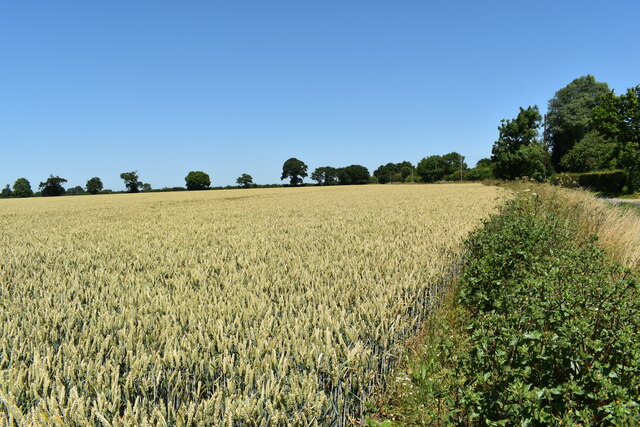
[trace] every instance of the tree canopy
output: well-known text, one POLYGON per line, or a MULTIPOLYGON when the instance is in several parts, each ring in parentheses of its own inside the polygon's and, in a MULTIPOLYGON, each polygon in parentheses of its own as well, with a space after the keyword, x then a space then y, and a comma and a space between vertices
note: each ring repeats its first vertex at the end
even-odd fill
POLYGON ((302 184, 304 177, 307 177, 307 172, 308 166, 302 161, 295 158, 290 158, 284 162, 282 170, 281 180, 290 179, 290 185, 294 186, 302 184))
POLYGON ((503 119, 499 128, 499 137, 493 146, 491 159, 495 176, 501 179, 513 179, 526 176, 539 180, 544 179, 546 173, 545 158, 546 153, 544 148, 537 138, 539 126, 542 119, 537 106, 530 106, 526 109, 520 108, 518 116, 512 120, 503 119))
POLYGON ((0 192, 0 198, 7 198, 12 197, 13 194, 11 189, 9 185, 7 184, 5 188, 0 192))
POLYGON ((254 184, 252 176, 244 172, 241 176, 236 179, 236 183, 241 187, 244 188, 248 188, 254 185, 254 184))
POLYGON ((204 190, 209 188, 211 184, 210 176, 206 173, 201 171, 190 171, 185 178, 186 184, 186 188, 189 190, 204 190))
POLYGON ((557 91, 554 96, 549 100, 547 117, 548 125, 548 142, 552 150, 551 161, 557 169, 563 169, 562 157, 569 152, 574 145, 583 139, 589 128, 589 124, 593 114, 593 110, 598 104, 600 97, 609 93, 608 83, 597 82, 592 75, 587 75, 575 79, 564 88, 557 91))
POLYGON ((51 175, 46 181, 39 184, 39 188, 42 193, 42 197, 62 196, 66 191, 62 185, 63 183, 67 182, 67 180, 58 176, 51 175))
POLYGON ((334 184, 338 182, 338 169, 330 166, 317 167, 311 175, 311 179, 315 181, 320 185, 329 185, 334 184))
POLYGON ((136 171, 132 171, 130 172, 124 172, 120 174, 120 178, 122 178, 128 191, 132 193, 136 193, 139 192, 141 187, 142 187, 143 183, 139 181, 138 172, 136 171))
POLYGON ((33 192, 31 188, 30 182, 25 178, 18 178, 13 185, 13 195, 16 197, 29 197, 33 196, 33 192))
POLYGON ((616 142, 616 154, 618 167, 626 169, 629 173, 629 184, 630 190, 636 190, 640 188, 640 85, 633 88, 629 88, 626 93, 616 97, 612 91, 602 97, 598 106, 594 108, 591 124, 596 131, 616 142))
POLYGON ((103 184, 100 178, 96 177, 92 177, 94 178, 89 179, 86 184, 86 189, 88 193, 93 194, 98 194, 103 188, 103 184))
POLYGON ((382 184, 390 182, 402 182, 406 180, 406 178, 414 174, 415 169, 411 163, 407 161, 399 163, 389 163, 379 166, 372 174, 377 178, 377 182, 382 184))
POLYGON ((561 162, 562 169, 571 172, 587 172, 615 168, 616 142, 607 138, 596 131, 590 131, 581 140, 574 145, 569 152, 562 157, 561 162))
POLYGON ((84 188, 80 186, 76 186, 69 188, 66 190, 66 194, 75 195, 82 194, 86 194, 86 192, 84 188))
POLYGON ((368 184, 370 176, 369 172, 367 168, 361 165, 351 165, 346 167, 338 169, 338 177, 340 185, 355 185, 368 184))
POLYGON ((446 179, 459 179, 459 173, 460 169, 467 169, 467 165, 464 161, 464 157, 455 152, 453 152, 443 155, 433 155, 422 159, 418 164, 416 168, 416 171, 423 181, 428 183, 440 181, 446 179))

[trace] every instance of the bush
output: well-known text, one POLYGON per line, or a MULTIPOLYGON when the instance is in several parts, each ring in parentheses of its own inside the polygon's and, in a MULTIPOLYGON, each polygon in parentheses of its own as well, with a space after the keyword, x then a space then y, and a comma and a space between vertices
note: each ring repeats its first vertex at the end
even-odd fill
POLYGON ((609 193, 620 193, 628 179, 628 176, 626 172, 621 170, 616 170, 612 171, 592 172, 580 174, 578 180, 580 186, 594 190, 609 193))
POLYGON ((565 173, 556 175, 552 180, 553 184, 569 188, 582 187, 595 191, 607 193, 612 193, 616 194, 622 191, 628 179, 628 173, 622 170, 614 170, 612 171, 603 171, 583 173, 565 173))
POLYGON ((640 342, 636 338, 640 332, 640 302, 637 281, 630 272, 610 263, 594 238, 587 242, 581 241, 562 211, 562 203, 555 201, 543 201, 529 191, 511 202, 468 241, 469 254, 459 291, 459 299, 472 314, 469 321, 470 347, 461 366, 466 382, 461 394, 461 403, 464 409, 458 416, 474 420, 475 424, 543 425, 550 424, 592 425, 636 423, 640 416, 638 401, 640 390, 640 342))

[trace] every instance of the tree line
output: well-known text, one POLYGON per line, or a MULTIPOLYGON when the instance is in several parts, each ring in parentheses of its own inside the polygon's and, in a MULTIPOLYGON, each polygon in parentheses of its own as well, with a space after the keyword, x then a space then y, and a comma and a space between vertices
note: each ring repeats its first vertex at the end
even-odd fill
MULTIPOLYGON (((491 177, 485 164, 487 158, 480 161, 476 168, 470 170, 460 154, 454 152, 442 156, 435 155, 424 158, 415 166, 407 161, 400 163, 388 163, 379 167, 371 174, 365 166, 354 164, 344 167, 323 166, 316 168, 309 177, 319 185, 359 185, 373 183, 406 182, 435 182, 445 180, 479 180, 491 177)), ((84 194, 109 194, 115 192, 104 188, 102 180, 98 177, 92 177, 86 183, 85 187, 77 186, 65 189, 63 185, 68 180, 59 176, 50 175, 45 181, 40 183, 37 192, 32 191, 30 182, 25 178, 17 178, 12 187, 8 185, 1 191, 0 198, 41 196, 45 197, 84 194)), ((159 191, 203 190, 212 188, 210 175, 202 171, 190 171, 185 178, 185 187, 171 187, 155 190, 147 183, 142 183, 137 170, 119 174, 128 193, 159 191)), ((304 185, 304 179, 308 177, 308 167, 303 161, 296 158, 291 158, 283 162, 281 180, 288 180, 288 186, 297 186, 304 185)), ((277 184, 257 185, 250 174, 244 173, 236 179, 237 187, 224 187, 228 188, 251 188, 280 186, 277 184)))
MULTIPOLYGON (((640 85, 618 96, 603 82, 598 82, 591 74, 577 78, 556 93, 548 102, 548 113, 543 118, 537 105, 521 108, 514 119, 503 119, 498 129, 498 138, 493 144, 490 158, 480 159, 473 168, 469 168, 462 155, 456 152, 427 156, 414 165, 408 161, 380 165, 371 175, 365 166, 354 164, 345 167, 323 166, 315 169, 309 177, 319 185, 358 185, 372 183, 463 181, 475 181, 495 178, 508 180, 526 176, 541 181, 561 172, 588 172, 620 169, 625 172, 627 191, 640 190, 640 85)), ((99 177, 90 178, 84 187, 78 186, 67 189, 63 188, 66 179, 52 175, 40 184, 35 194, 26 178, 18 178, 11 188, 8 184, 0 193, 0 197, 60 196, 66 194, 89 194, 108 193, 99 177)), ((153 191, 150 184, 141 182, 137 170, 119 174, 128 192, 154 191, 201 190, 212 188, 210 176, 202 171, 190 171, 185 178, 185 187, 172 187, 153 191)), ((308 175, 308 167, 302 160, 291 158, 283 162, 281 180, 288 180, 290 186, 303 185, 308 175)), ((263 187, 254 183, 252 176, 244 172, 235 182, 239 188, 263 187)))
POLYGON ((618 97, 606 82, 598 82, 590 74, 575 79, 565 87, 557 91, 548 102, 548 111, 545 117, 540 114, 538 106, 521 107, 517 117, 502 121, 498 129, 499 135, 492 148, 491 165, 495 177, 501 179, 512 179, 524 176, 542 181, 556 174, 565 172, 580 173, 602 171, 623 170, 626 174, 626 190, 632 192, 640 189, 640 85, 629 89, 618 97))

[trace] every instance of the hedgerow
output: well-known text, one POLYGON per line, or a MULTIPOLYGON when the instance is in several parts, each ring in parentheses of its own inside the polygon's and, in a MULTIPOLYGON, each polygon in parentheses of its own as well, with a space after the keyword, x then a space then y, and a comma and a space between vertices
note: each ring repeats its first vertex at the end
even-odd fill
POLYGON ((458 374, 467 379, 457 391, 459 405, 451 413, 453 422, 489 424, 547 424, 570 423, 627 425, 640 423, 638 401, 640 386, 640 303, 636 274, 613 263, 597 244, 597 235, 584 241, 578 238, 577 225, 568 220, 558 199, 544 199, 526 190, 504 206, 503 210, 470 237, 467 243, 468 260, 459 285, 458 300, 468 312, 469 349, 458 366, 458 374))

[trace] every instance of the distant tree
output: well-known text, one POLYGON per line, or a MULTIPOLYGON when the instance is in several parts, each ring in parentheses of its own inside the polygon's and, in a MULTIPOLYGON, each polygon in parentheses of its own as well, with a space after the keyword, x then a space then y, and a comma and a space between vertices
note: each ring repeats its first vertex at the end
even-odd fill
POLYGON ((466 163, 464 161, 465 157, 456 152, 452 152, 441 156, 444 163, 445 171, 445 179, 450 180, 460 180, 460 175, 461 171, 464 172, 468 168, 466 163))
POLYGON ((98 194, 103 188, 103 184, 100 178, 96 177, 92 177, 94 178, 89 179, 86 184, 86 190, 91 194, 98 194))
POLYGON ((316 181, 320 185, 329 185, 337 183, 338 177, 338 169, 328 166, 323 167, 317 167, 311 175, 311 179, 316 181))
POLYGON ((599 102, 599 97, 609 93, 609 88, 606 82, 597 82, 592 75, 587 75, 575 79, 564 88, 557 91, 553 98, 549 100, 547 117, 548 127, 548 142, 552 150, 551 159, 553 165, 558 169, 562 169, 562 157, 570 151, 572 147, 582 139, 589 130, 589 123, 593 115, 593 109, 599 102))
POLYGON ((120 177, 124 182, 127 189, 130 193, 135 193, 139 192, 141 187, 142 187, 143 183, 139 181, 138 172, 136 171, 132 171, 130 172, 124 172, 120 174, 120 177))
POLYGON ((640 188, 640 85, 633 88, 629 88, 625 94, 616 96, 611 92, 600 98, 600 104, 593 109, 592 127, 601 134, 610 139, 616 141, 616 159, 618 167, 626 169, 629 174, 628 189, 634 191, 640 188))
POLYGON ((248 188, 254 185, 253 179, 252 176, 244 172, 241 176, 236 179, 236 183, 241 187, 244 188, 248 188))
POLYGON ((59 196, 64 195, 66 191, 62 185, 63 183, 67 182, 67 180, 58 176, 51 175, 46 181, 39 184, 39 189, 41 192, 43 197, 48 197, 59 196))
POLYGON ((8 198, 12 196, 12 191, 9 185, 7 184, 0 194, 0 198, 8 198))
POLYGON ((210 176, 206 173, 201 171, 190 171, 185 178, 187 190, 204 190, 209 188, 211 184, 210 176))
POLYGON ((398 182, 404 181, 409 176, 414 175, 415 169, 411 163, 407 161, 399 163, 389 163, 380 166, 372 173, 376 177, 379 183, 398 182))
POLYGON ((615 167, 616 142, 607 138, 596 131, 592 131, 588 133, 578 142, 562 157, 561 162, 562 169, 573 172, 585 172, 609 169, 615 167))
POLYGON ((151 184, 147 183, 143 183, 141 187, 142 191, 151 191, 152 189, 152 188, 151 184))
POLYGON ((491 158, 495 176, 500 179, 513 179, 519 177, 528 177, 540 180, 544 178, 546 172, 545 167, 545 149, 537 139, 540 123, 542 119, 537 106, 525 108, 520 107, 519 115, 514 120, 502 120, 499 130, 499 138, 493 145, 491 158))
POLYGON ((490 158, 482 158, 477 162, 475 166, 476 168, 481 167, 491 167, 492 163, 490 158))
POLYGON ((442 180, 448 172, 447 164, 441 155, 433 155, 422 159, 418 164, 416 168, 417 174, 422 177, 423 181, 429 183, 442 180))
POLYGON ((368 184, 370 176, 369 172, 367 168, 361 165, 351 165, 344 168, 338 169, 338 177, 340 185, 355 185, 368 184))
POLYGON ((490 158, 483 158, 476 162, 475 167, 470 169, 465 170, 463 173, 464 180, 473 181, 479 181, 491 179, 495 178, 492 167, 492 163, 490 158))
POLYGON ((26 178, 18 178, 13 185, 13 193, 15 197, 31 197, 34 195, 29 182, 26 178))
POLYGON ((491 166, 487 166, 478 162, 479 165, 473 168, 468 170, 464 175, 464 180, 473 181, 481 181, 495 178, 494 177, 493 170, 491 166))
POLYGON ((282 171, 281 180, 290 179, 290 185, 294 186, 302 184, 304 177, 307 177, 307 172, 308 166, 303 162, 295 158, 290 158, 284 162, 282 171))
POLYGON ((75 186, 66 190, 66 193, 69 194, 85 194, 86 192, 83 187, 79 186, 75 186))

